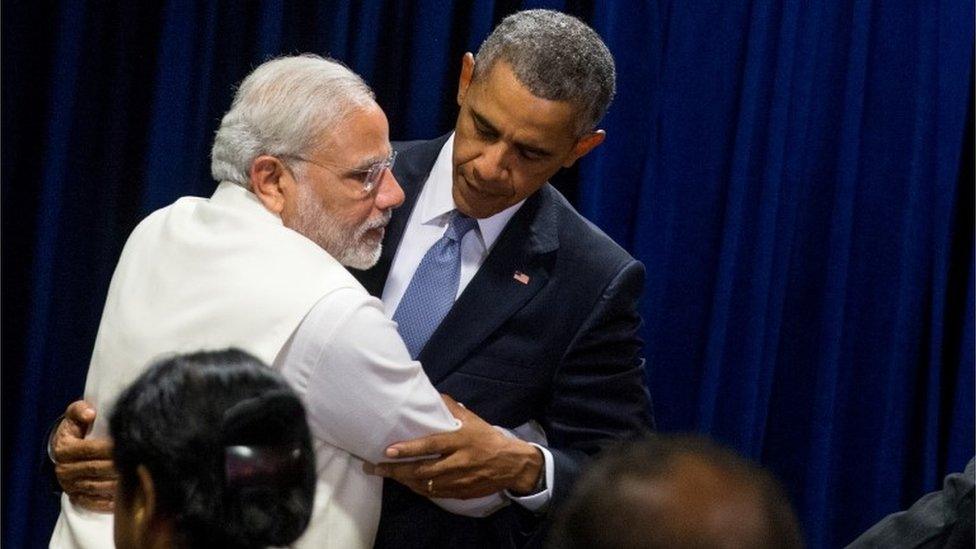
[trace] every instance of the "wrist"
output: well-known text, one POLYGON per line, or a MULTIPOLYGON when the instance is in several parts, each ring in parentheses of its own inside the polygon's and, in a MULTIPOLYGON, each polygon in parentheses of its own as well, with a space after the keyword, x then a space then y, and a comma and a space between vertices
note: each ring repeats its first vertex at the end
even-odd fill
POLYGON ((56 466, 57 462, 54 455, 54 439, 59 427, 66 415, 63 414, 57 418, 48 432, 46 449, 49 460, 56 466))
POLYGON ((537 492, 544 488, 544 467, 545 461, 541 450, 533 445, 517 439, 513 439, 512 443, 516 446, 515 450, 518 456, 519 469, 508 489, 514 496, 526 496, 537 492))

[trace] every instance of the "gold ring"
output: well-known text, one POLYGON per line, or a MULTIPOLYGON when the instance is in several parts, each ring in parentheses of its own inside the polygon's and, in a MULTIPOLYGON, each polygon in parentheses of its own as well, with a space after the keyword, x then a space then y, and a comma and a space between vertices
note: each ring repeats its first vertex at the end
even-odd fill
POLYGON ((433 494, 434 486, 434 480, 429 478, 426 484, 426 489, 428 494, 431 495, 433 494))

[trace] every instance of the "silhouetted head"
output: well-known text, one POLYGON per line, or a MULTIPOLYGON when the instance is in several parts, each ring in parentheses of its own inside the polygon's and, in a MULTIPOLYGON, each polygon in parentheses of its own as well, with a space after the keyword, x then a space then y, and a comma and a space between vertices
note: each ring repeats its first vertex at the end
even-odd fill
POLYGON ((626 444, 608 452, 587 471, 558 515, 550 540, 552 548, 623 549, 690 548, 802 548, 798 525, 788 500, 780 486, 770 474, 731 452, 699 437, 655 437, 626 444))
POLYGON ((114 460, 119 476, 116 498, 115 543, 121 549, 144 547, 177 547, 194 548, 287 546, 303 532, 311 515, 315 482, 314 458, 304 409, 299 399, 280 376, 251 355, 235 350, 178 355, 153 365, 120 395, 110 418, 110 430, 114 443, 114 460))

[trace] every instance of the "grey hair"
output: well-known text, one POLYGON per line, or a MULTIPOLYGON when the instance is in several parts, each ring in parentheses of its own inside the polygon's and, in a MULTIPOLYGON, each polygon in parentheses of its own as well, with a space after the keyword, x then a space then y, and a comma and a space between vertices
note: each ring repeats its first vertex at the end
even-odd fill
POLYGON ((357 75, 339 62, 312 54, 277 58, 261 64, 242 81, 235 94, 230 110, 225 114, 217 131, 211 153, 211 174, 216 181, 229 181, 250 189, 250 165, 259 155, 286 156, 301 156, 321 143, 325 132, 336 127, 344 118, 358 110, 375 105, 375 96, 367 84, 357 75))
POLYGON ((535 9, 518 12, 503 19, 480 47, 475 58, 474 79, 487 74, 499 59, 509 63, 516 78, 534 95, 544 99, 570 102, 577 110, 577 131, 580 135, 595 128, 604 115, 615 93, 615 67, 612 55, 597 33, 583 22, 573 16, 550 10, 535 9))

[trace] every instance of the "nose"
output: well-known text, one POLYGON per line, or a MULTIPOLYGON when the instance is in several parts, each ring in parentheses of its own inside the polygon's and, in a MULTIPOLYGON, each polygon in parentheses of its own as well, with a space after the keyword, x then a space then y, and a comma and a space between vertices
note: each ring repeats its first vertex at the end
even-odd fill
POLYGON ((375 203, 376 208, 382 210, 392 209, 400 206, 404 200, 404 193, 390 169, 386 168, 382 176, 376 198, 375 203))
POLYGON ((481 154, 476 160, 473 165, 476 177, 481 180, 490 181, 496 181, 503 180, 508 174, 508 151, 506 145, 500 142, 496 142, 485 147, 481 154))

